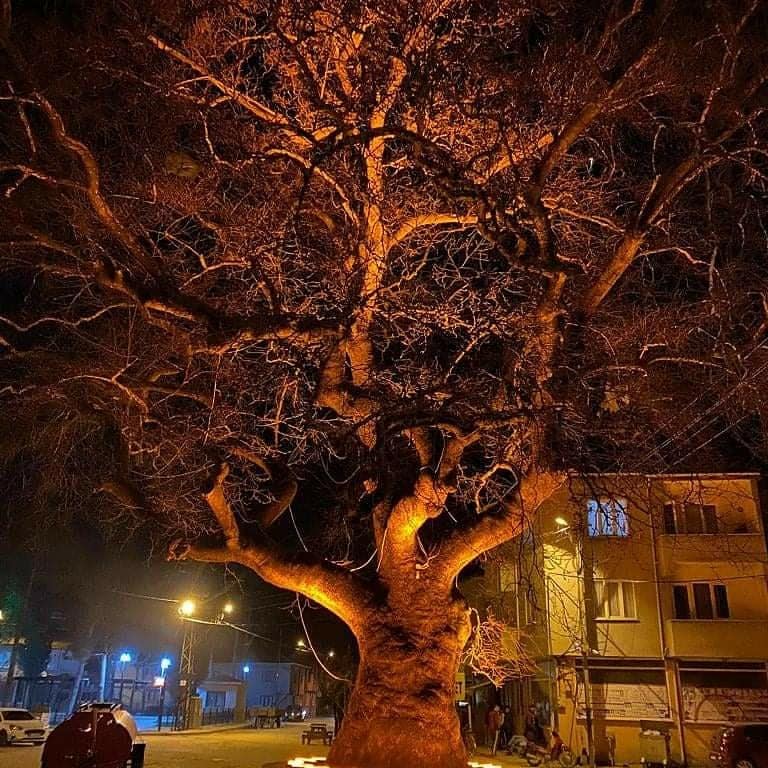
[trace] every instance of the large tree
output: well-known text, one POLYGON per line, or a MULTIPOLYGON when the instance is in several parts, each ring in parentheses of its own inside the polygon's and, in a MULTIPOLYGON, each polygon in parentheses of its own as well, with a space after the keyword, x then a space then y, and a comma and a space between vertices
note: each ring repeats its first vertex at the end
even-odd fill
POLYGON ((608 467, 647 470, 673 466, 727 429, 752 449, 762 449, 760 393, 768 315, 763 218, 766 213, 766 6, 759 2, 459 0, 185 0, 28 3, 16 10, 5 0, 1 34, 4 75, 0 97, 2 257, 0 382, 5 440, 3 476, 16 504, 34 505, 38 486, 61 509, 84 505, 122 537, 144 524, 169 543, 171 558, 243 565, 273 584, 305 596, 343 619, 357 638, 361 660, 343 727, 330 753, 335 767, 464 766, 465 757, 453 704, 454 673, 472 628, 457 577, 478 556, 517 535, 569 472, 608 467))

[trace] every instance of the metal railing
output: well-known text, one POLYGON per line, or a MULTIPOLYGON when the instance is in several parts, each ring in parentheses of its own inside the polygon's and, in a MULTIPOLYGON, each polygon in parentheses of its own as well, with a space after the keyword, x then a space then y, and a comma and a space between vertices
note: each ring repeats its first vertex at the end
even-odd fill
POLYGON ((212 708, 203 710, 201 724, 203 726, 221 724, 225 724, 234 722, 234 709, 230 708, 212 708))

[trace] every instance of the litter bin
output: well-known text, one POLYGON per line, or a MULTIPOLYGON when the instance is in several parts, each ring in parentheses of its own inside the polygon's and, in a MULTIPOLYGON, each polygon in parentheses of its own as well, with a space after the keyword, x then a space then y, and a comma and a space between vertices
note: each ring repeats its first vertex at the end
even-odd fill
POLYGON ((129 762, 132 768, 142 768, 144 761, 145 744, 137 742, 137 726, 130 714, 117 705, 99 703, 85 706, 58 725, 47 738, 41 758, 41 768, 124 768, 129 762))
POLYGON ((640 744, 641 764, 655 768, 661 766, 667 766, 671 764, 670 755, 670 738, 669 733, 655 730, 642 730, 640 733, 640 744))

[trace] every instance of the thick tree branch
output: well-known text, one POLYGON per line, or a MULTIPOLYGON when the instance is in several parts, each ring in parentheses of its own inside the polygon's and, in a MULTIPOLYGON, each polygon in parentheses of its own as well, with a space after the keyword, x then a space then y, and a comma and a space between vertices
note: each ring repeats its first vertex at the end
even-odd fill
POLYGON ((46 116, 56 138, 61 145, 79 159, 85 172, 87 181, 86 190, 88 198, 94 211, 102 223, 130 253, 136 263, 141 266, 146 273, 156 278, 161 274, 158 265, 146 252, 133 233, 119 221, 101 192, 100 170, 95 157, 89 148, 82 142, 70 136, 66 129, 62 116, 42 94, 36 92, 33 96, 33 103, 37 104, 46 116))
POLYGON ((475 558, 517 536, 525 529, 541 505, 547 501, 565 483, 565 475, 533 468, 520 480, 515 500, 504 504, 500 513, 482 513, 470 524, 456 528, 445 541, 438 565, 444 577, 451 581, 475 558))
POLYGON ((534 173, 529 189, 530 199, 536 201, 540 199, 548 178, 561 161, 570 148, 584 133, 589 127, 612 103, 631 76, 641 70, 657 50, 653 47, 643 51, 637 59, 607 88, 595 99, 588 101, 579 111, 574 118, 562 128, 543 156, 534 173))
POLYGON ((242 536, 234 513, 226 497, 224 483, 229 471, 228 465, 222 462, 212 479, 212 488, 203 495, 224 534, 225 546, 221 548, 174 543, 169 552, 169 559, 192 559, 205 562, 227 563, 234 562, 248 567, 275 586, 301 593, 334 613, 345 621, 356 634, 364 629, 366 616, 373 603, 372 593, 353 573, 306 553, 289 554, 263 534, 258 541, 246 541, 242 536))

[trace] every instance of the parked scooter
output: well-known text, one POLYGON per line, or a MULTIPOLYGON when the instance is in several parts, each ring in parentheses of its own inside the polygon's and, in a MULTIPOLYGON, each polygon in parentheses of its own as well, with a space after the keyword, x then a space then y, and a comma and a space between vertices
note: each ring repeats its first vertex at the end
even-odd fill
POLYGON ((576 762, 575 757, 568 746, 561 741, 555 732, 552 739, 556 739, 551 746, 547 747, 530 740, 523 736, 513 736, 507 746, 507 750, 510 755, 516 755, 525 758, 529 765, 533 766, 550 765, 558 765, 564 768, 571 768, 576 762))

